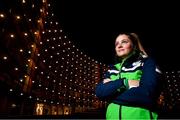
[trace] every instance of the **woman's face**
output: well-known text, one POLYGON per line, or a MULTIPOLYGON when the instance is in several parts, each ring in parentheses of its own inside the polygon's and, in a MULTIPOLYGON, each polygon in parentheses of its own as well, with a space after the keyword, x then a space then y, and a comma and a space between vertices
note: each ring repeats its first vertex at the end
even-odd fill
POLYGON ((123 34, 121 35, 120 35, 116 38, 115 45, 115 50, 118 57, 125 58, 126 57, 132 52, 133 48, 133 44, 131 40, 129 39, 127 35, 123 34))

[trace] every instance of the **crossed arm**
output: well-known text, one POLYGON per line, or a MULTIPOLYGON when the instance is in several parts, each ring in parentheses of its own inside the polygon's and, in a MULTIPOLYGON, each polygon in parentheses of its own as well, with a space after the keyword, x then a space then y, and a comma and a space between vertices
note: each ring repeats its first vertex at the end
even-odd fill
POLYGON ((144 105, 148 104, 152 104, 153 101, 157 95, 158 92, 156 91, 158 86, 158 75, 159 75, 156 71, 156 66, 154 60, 153 60, 149 58, 144 62, 143 73, 140 82, 133 80, 128 80, 128 82, 129 86, 133 86, 133 87, 123 92, 124 93, 117 94, 117 89, 123 86, 125 86, 123 80, 124 82, 124 79, 120 79, 115 81, 111 81, 110 79, 105 79, 97 85, 96 90, 96 96, 100 98, 101 99, 105 99, 112 96, 112 94, 116 94, 116 96, 112 98, 112 101, 116 103, 131 105, 140 104, 144 105))

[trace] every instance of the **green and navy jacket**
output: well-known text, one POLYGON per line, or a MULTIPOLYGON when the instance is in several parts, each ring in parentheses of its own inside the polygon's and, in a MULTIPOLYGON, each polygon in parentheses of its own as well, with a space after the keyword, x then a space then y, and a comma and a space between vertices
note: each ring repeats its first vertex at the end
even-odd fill
POLYGON ((145 56, 141 54, 134 54, 130 56, 130 57, 123 61, 123 60, 118 63, 114 65, 111 65, 109 69, 105 75, 104 74, 104 78, 109 78, 112 80, 111 81, 107 83, 103 83, 103 79, 100 83, 97 84, 95 91, 96 95, 99 99, 109 101, 116 104, 128 106, 132 106, 136 107, 136 106, 140 107, 154 110, 156 106, 156 102, 159 95, 158 86, 159 88, 159 79, 160 75, 161 75, 159 70, 156 66, 154 59, 145 56), (128 80, 139 80, 140 82, 138 87, 135 87, 129 88, 128 84, 128 80))

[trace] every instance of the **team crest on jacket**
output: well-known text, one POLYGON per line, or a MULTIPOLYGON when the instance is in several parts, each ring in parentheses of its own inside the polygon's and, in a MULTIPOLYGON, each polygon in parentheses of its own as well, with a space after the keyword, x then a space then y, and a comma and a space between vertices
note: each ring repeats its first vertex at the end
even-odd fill
POLYGON ((140 66, 142 64, 141 60, 139 60, 137 61, 132 63, 133 66, 140 66))

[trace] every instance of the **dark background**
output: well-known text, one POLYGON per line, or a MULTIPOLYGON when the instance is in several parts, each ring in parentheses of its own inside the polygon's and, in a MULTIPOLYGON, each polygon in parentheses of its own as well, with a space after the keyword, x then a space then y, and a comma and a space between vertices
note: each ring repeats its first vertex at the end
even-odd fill
POLYGON ((146 50, 150 55, 156 59, 158 63, 162 68, 169 69, 177 69, 180 67, 179 60, 179 53, 180 47, 178 43, 179 39, 180 20, 179 18, 180 8, 177 3, 162 1, 164 2, 146 1, 125 1, 119 0, 118 2, 113 0, 109 1, 97 0, 55 0, 53 6, 55 15, 58 21, 69 38, 71 40, 78 46, 81 51, 102 63, 109 64, 113 63, 114 51, 114 41, 118 33, 123 31, 128 32, 136 32, 139 36, 146 50))

